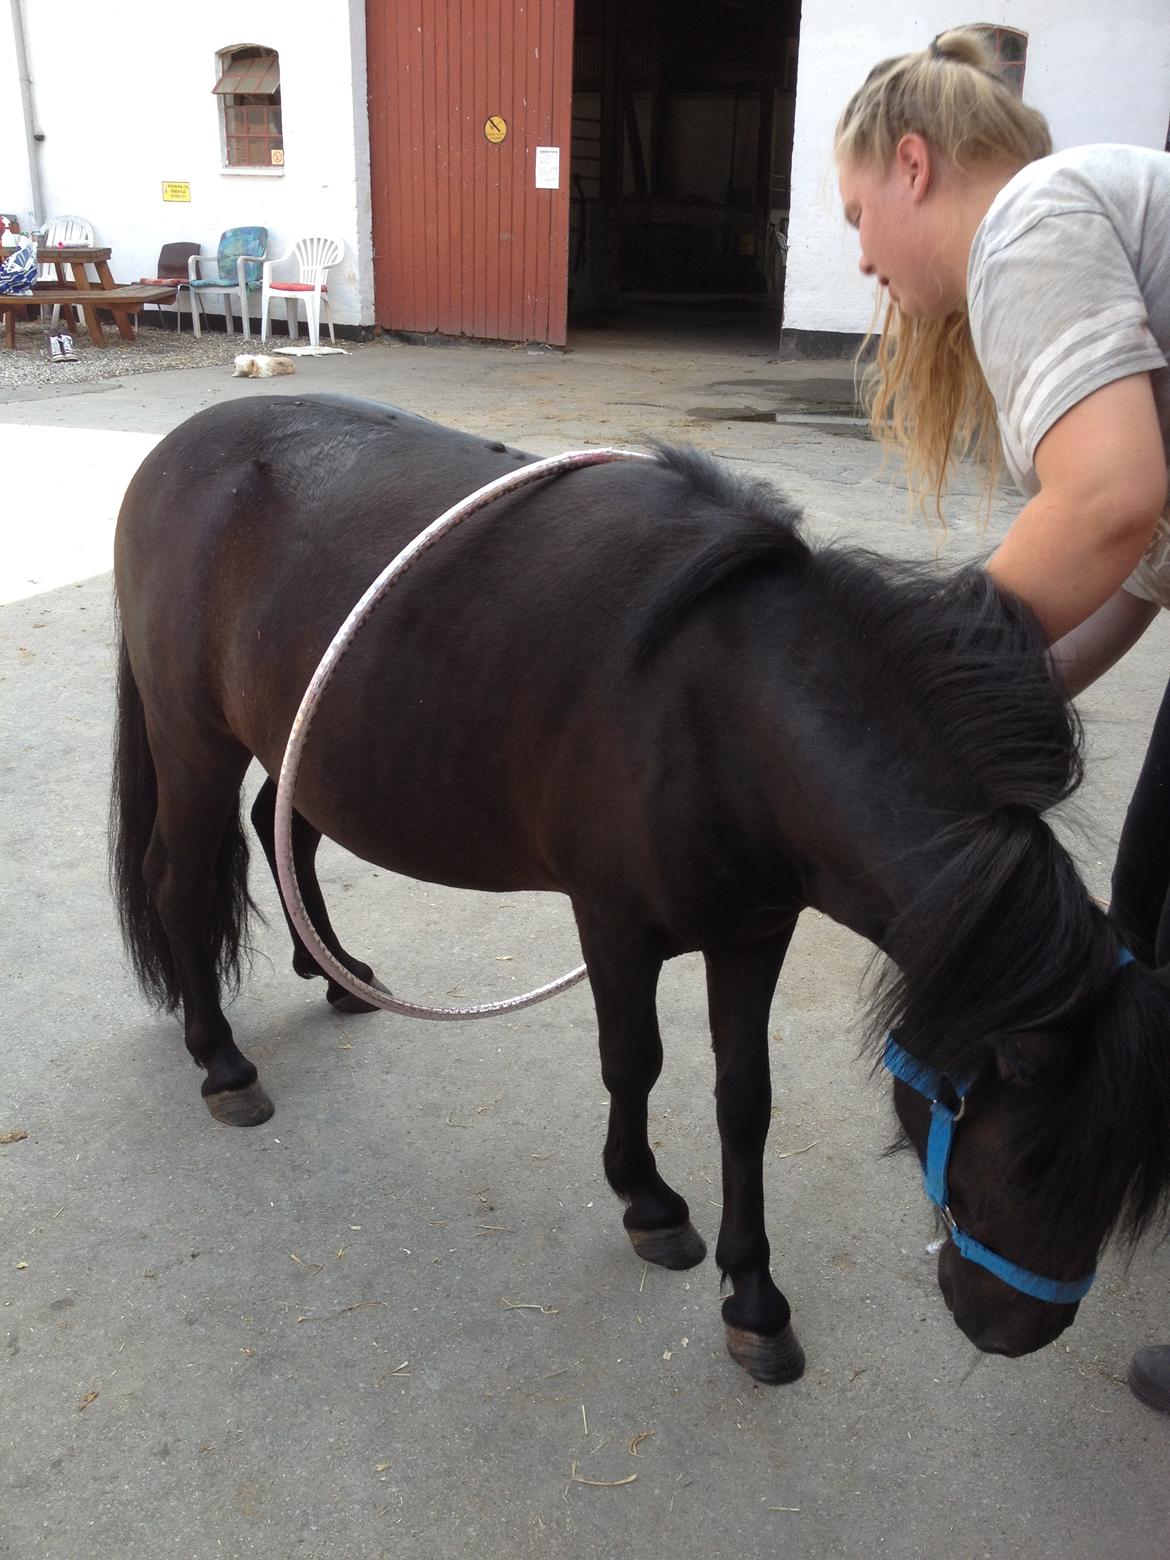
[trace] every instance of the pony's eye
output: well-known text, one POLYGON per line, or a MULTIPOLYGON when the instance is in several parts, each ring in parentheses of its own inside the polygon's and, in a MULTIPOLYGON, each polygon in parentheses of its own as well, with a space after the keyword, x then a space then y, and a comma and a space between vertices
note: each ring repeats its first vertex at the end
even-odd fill
POLYGON ((1051 1163, 1051 1150, 1049 1145, 1023 1155, 1009 1170, 1005 1178, 1006 1188, 1013 1199, 1024 1201, 1034 1198, 1051 1163))
POLYGON ((997 1054, 997 1071, 1001 1080, 1013 1086, 1024 1088, 1032 1087, 1040 1081, 1040 1071, 1036 1064, 1023 1055, 1019 1046, 1008 1044, 1001 1047, 997 1054))

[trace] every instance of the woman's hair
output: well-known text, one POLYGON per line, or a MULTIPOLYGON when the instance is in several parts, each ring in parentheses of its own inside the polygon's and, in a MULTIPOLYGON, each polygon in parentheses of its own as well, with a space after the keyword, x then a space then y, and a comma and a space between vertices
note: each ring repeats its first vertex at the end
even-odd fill
MULTIPOLYGON (((877 64, 846 106, 835 132, 837 161, 886 170, 903 135, 921 133, 935 152, 959 172, 990 168, 1015 169, 1052 152, 1050 133, 1042 114, 1023 104, 994 68, 994 57, 981 32, 960 28, 939 35, 926 49, 877 64)), ((942 319, 910 319, 887 297, 881 334, 864 392, 873 430, 884 446, 903 451, 911 490, 920 503, 932 493, 938 513, 952 456, 972 453, 985 463, 990 494, 998 472, 999 450, 995 406, 975 354, 966 307, 942 319)), ((876 332, 877 311, 862 351, 876 332)))

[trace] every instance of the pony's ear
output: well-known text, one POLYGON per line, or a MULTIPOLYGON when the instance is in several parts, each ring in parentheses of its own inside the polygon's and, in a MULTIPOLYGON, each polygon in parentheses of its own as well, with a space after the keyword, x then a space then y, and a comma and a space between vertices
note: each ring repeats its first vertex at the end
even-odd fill
POLYGON ((1043 1082, 1050 1082, 1068 1063, 1067 1041, 1053 1031, 1035 1030, 1014 1032, 1000 1037, 995 1042, 996 1071, 1000 1080, 1015 1087, 1028 1088, 1043 1082))

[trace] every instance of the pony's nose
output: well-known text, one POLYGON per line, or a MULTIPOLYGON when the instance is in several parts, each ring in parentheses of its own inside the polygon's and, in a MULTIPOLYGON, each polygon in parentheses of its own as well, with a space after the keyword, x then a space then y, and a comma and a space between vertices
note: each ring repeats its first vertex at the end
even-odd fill
POLYGON ((1041 1345, 1024 1341, 1009 1328, 993 1324, 966 1334, 981 1352, 1013 1358, 1021 1357, 1041 1345))
POLYGON ((999 1318, 967 1325, 959 1313, 955 1312, 955 1318, 962 1331, 981 1352, 1000 1355, 1010 1358, 1019 1358, 1046 1346, 1070 1325, 1076 1314, 1076 1306, 1046 1307, 1046 1313, 1040 1321, 1030 1318, 999 1318))

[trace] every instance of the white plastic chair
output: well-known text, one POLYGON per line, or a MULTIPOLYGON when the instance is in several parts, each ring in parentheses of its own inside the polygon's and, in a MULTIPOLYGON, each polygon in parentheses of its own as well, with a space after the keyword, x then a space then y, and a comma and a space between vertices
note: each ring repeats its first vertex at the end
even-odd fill
POLYGON ((331 340, 335 344, 335 334, 327 291, 327 272, 344 258, 344 243, 334 238, 316 236, 299 239, 286 254, 264 263, 262 270, 261 301, 261 342, 267 342, 270 304, 277 299, 285 300, 289 338, 296 341, 299 334, 298 304, 304 302, 310 345, 319 346, 321 311, 324 307, 331 340), (295 258, 298 268, 297 280, 276 279, 273 270, 295 258))
MULTIPOLYGON (((52 219, 37 233, 39 254, 43 254, 59 245, 81 245, 92 246, 94 242, 94 226, 86 220, 76 216, 67 215, 52 219)), ((53 283, 57 280, 57 272, 52 260, 42 262, 38 269, 38 281, 53 283)), ((54 305, 51 312, 50 329, 56 329, 60 316, 60 305, 54 305)), ((42 308, 41 316, 42 322, 46 311, 42 308)))
MULTIPOLYGON (((94 229, 92 224, 78 216, 62 216, 50 220, 38 234, 39 251, 46 252, 60 245, 81 245, 92 246, 94 242, 94 229)), ((56 274, 50 259, 39 268, 39 280, 54 280, 56 274)))

